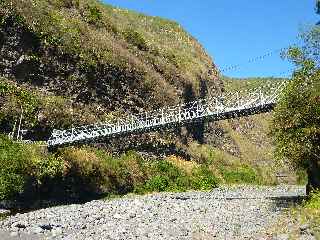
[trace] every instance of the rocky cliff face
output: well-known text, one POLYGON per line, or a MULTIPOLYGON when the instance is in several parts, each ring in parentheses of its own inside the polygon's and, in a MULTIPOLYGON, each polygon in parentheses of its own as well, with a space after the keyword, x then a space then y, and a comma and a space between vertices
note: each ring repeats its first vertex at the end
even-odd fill
MULTIPOLYGON (((205 97, 210 89, 212 95, 221 91, 222 82, 218 79, 217 69, 197 41, 183 31, 179 25, 169 21, 127 12, 92 1, 81 1, 77 4, 72 1, 21 1, 15 0, 1 2, 0 49, 0 76, 8 80, 33 91, 40 92, 42 97, 51 96, 59 96, 71 102, 70 106, 96 108, 91 114, 96 116, 90 119, 94 122, 107 120, 107 116, 115 116, 131 113, 135 113, 183 102, 188 102, 200 97, 205 97), (143 30, 133 21, 140 21, 142 17, 145 21, 143 30), (162 41, 175 41, 170 46, 162 41), (74 29, 75 34, 70 41, 70 34, 74 29), (125 24, 125 18, 130 18, 131 22, 125 24), (101 43, 99 37, 109 43, 101 43), (123 23, 119 23, 119 18, 123 18, 123 23), (176 40, 177 36, 181 38, 180 42, 176 40), (76 22, 75 26, 69 23, 76 22), (173 33, 168 35, 167 30, 173 33), (96 33, 96 38, 91 35, 96 33), (137 25, 137 29, 132 28, 137 25)), ((203 123, 198 123, 186 127, 173 133, 180 136, 181 142, 186 142, 187 136, 204 143, 204 135, 205 127, 203 123)), ((43 118, 41 108, 34 112, 39 120, 43 118)), ((79 125, 87 123, 75 119, 74 124, 79 125)), ((33 123, 33 127, 39 131, 40 127, 33 123)))

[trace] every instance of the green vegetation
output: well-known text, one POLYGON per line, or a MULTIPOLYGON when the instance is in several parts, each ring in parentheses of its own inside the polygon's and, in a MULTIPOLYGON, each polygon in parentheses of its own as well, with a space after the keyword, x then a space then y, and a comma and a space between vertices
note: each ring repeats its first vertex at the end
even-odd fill
POLYGON ((125 31, 124 34, 125 37, 128 42, 129 43, 136 46, 137 48, 141 50, 146 51, 148 50, 148 47, 146 42, 142 35, 138 32, 134 30, 130 29, 129 29, 125 31))
MULTIPOLYGON (((267 135, 269 114, 262 116, 254 116, 237 120, 227 120, 220 122, 219 126, 226 131, 239 151, 239 155, 228 154, 228 147, 232 147, 232 143, 225 143, 224 150, 194 143, 189 145, 188 150, 194 159, 188 162, 174 157, 152 163, 144 160, 135 153, 128 153, 118 157, 114 157, 104 151, 91 148, 69 148, 61 149, 53 155, 46 153, 37 145, 26 145, 10 141, 2 137, 3 144, 7 147, 2 148, 3 165, 13 167, 3 168, 2 181, 2 198, 14 197, 25 194, 26 189, 39 192, 44 195, 59 190, 51 190, 55 186, 59 186, 61 192, 67 196, 74 196, 107 193, 111 195, 119 195, 133 192, 141 194, 148 192, 161 191, 185 191, 191 189, 208 190, 221 184, 276 184, 275 171, 278 166, 272 164, 272 147, 267 135)), ((20 114, 18 106, 22 106, 25 111, 25 124, 32 123, 35 127, 45 121, 46 126, 70 126, 72 117, 70 109, 72 105, 63 97, 45 96, 36 91, 17 86, 5 79, 1 79, 1 96, 3 100, 0 112, 1 120, 11 118, 15 121, 20 114), (18 109, 15 113, 9 109, 18 109), (36 116, 41 113, 41 118, 36 116), (17 106, 11 106, 16 102, 17 106), (61 118, 62 122, 56 120, 61 118)), ((84 113, 83 107, 73 106, 73 114, 81 119, 85 116, 90 117, 94 112, 89 109, 84 113)))
POLYGON ((152 162, 144 160, 138 155, 132 152, 122 155, 118 157, 114 157, 102 150, 87 147, 79 148, 70 147, 61 149, 55 154, 50 154, 44 151, 41 146, 33 145, 27 145, 9 140, 6 136, 1 136, 0 153, 1 164, 0 173, 0 199, 15 199, 21 196, 34 197, 31 193, 37 192, 42 197, 50 196, 50 192, 64 194, 65 197, 75 198, 99 194, 116 195, 126 194, 132 192, 141 194, 149 192, 160 191, 184 191, 190 189, 208 190, 217 186, 218 180, 210 170, 205 166, 200 166, 193 169, 191 173, 188 173, 181 168, 177 167, 167 160, 160 160, 152 162))
POLYGON ((241 166, 241 167, 234 169, 226 169, 222 167, 221 168, 222 175, 226 182, 231 183, 240 183, 253 184, 259 182, 259 178, 258 178, 257 174, 254 169, 248 166, 241 166))
MULTIPOLYGON (((229 185, 238 184, 249 184, 258 185, 262 184, 267 185, 272 185, 277 183, 274 172, 272 172, 272 168, 264 166, 252 157, 250 158, 246 158, 245 155, 241 156, 234 156, 211 146, 207 145, 201 145, 194 143, 190 146, 189 150, 196 160, 200 166, 204 166, 212 172, 220 184, 225 184, 229 185)), ((272 160, 266 160, 270 163, 272 160)), ((260 158, 256 154, 255 157, 260 158)), ((242 152, 245 149, 241 148, 242 152)), ((179 163, 176 164, 179 166, 179 163)))
POLYGON ((320 150, 319 146, 320 126, 320 110, 319 106, 320 78, 320 71, 313 68, 303 67, 302 69, 295 72, 293 80, 288 86, 284 94, 275 111, 274 120, 275 129, 273 131, 273 135, 275 139, 277 149, 276 152, 279 157, 290 159, 291 164, 297 168, 302 168, 307 170, 309 175, 309 183, 314 187, 320 187, 319 174, 319 157, 320 150))
POLYGON ((0 77, 0 96, 1 100, 0 119, 0 123, 5 121, 7 122, 9 121, 14 122, 14 119, 17 119, 21 112, 21 109, 23 109, 24 115, 24 120, 29 126, 35 123, 36 120, 35 115, 36 109, 40 106, 39 98, 34 94, 29 91, 17 87, 11 83, 11 84, 7 81, 0 77))
POLYGON ((193 174, 194 176, 194 181, 193 185, 195 189, 204 190, 209 190, 213 188, 213 187, 217 187, 217 183, 219 182, 218 178, 216 177, 208 166, 204 165, 203 165, 195 169, 194 170, 193 174))
MULTIPOLYGON (((54 195, 75 198, 104 195, 121 195, 129 193, 143 193, 166 191, 209 190, 222 184, 277 184, 276 173, 284 169, 284 165, 274 163, 272 153, 273 147, 267 135, 269 114, 238 119, 221 121, 215 126, 225 134, 216 142, 217 147, 189 142, 186 150, 193 159, 188 161, 172 156, 166 159, 151 161, 146 160, 134 152, 114 156, 104 150, 88 147, 71 147, 60 149, 54 153, 48 153, 39 146, 18 143, 1 136, 0 153, 0 199, 40 196, 46 198, 54 195)), ((106 5, 94 0, 5 0, 0 2, 0 28, 9 25, 32 33, 33 39, 40 46, 41 51, 29 50, 23 54, 33 63, 47 64, 56 59, 43 53, 51 53, 68 58, 72 56, 74 67, 80 74, 70 74, 64 69, 69 67, 62 64, 59 78, 71 85, 84 82, 80 88, 95 85, 94 74, 103 68, 112 75, 112 80, 127 79, 137 85, 135 87, 145 95, 150 92, 156 105, 173 102, 179 99, 180 91, 187 85, 191 84, 196 95, 199 88, 199 79, 208 79, 209 70, 212 70, 213 63, 198 43, 182 29, 180 25, 174 22, 156 17, 151 17, 106 5), (90 76, 82 79, 80 75, 90 76)), ((110 112, 99 102, 99 96, 90 103, 75 103, 74 97, 52 95, 43 88, 41 92, 32 86, 31 79, 24 79, 26 85, 22 87, 7 79, 0 78, 0 129, 10 133, 23 110, 23 127, 31 129, 46 129, 48 133, 54 128, 68 128, 72 125, 88 124, 115 118, 118 112, 110 112)), ((227 91, 254 88, 276 81, 282 81, 287 79, 268 78, 238 80, 225 77, 223 80, 227 91)), ((136 98, 135 96, 124 100, 124 106, 136 98)), ((109 86, 105 78, 98 84, 109 86)), ((213 73, 209 79, 213 80, 217 73, 213 73)), ((145 106, 138 101, 139 108, 145 106)))
MULTIPOLYGON (((6 0, 0 2, 1 27, 9 25, 30 32, 34 41, 41 47, 41 51, 28 50, 25 54, 28 60, 38 64, 48 64, 50 57, 42 52, 65 56, 73 56, 75 67, 82 73, 93 73, 99 69, 108 69, 108 72, 115 73, 115 79, 123 78, 133 80, 143 92, 151 90, 155 98, 163 100, 164 96, 177 100, 176 91, 177 86, 192 85, 196 95, 199 88, 199 79, 208 79, 208 72, 212 69, 213 64, 200 45, 190 36, 177 23, 156 17, 151 17, 106 5, 94 0, 42 0, 30 1, 6 0)), ((12 168, 4 168, 1 182, 3 199, 35 195, 46 197, 57 195, 75 198, 101 194, 120 195, 132 192, 140 194, 157 191, 185 191, 190 189, 208 190, 221 184, 250 183, 248 184, 274 183, 274 179, 270 179, 261 166, 248 159, 250 149, 245 149, 247 142, 231 127, 230 132, 239 145, 242 156, 237 156, 206 145, 200 146, 194 143, 188 149, 195 158, 190 162, 173 156, 164 160, 148 161, 131 152, 116 157, 100 149, 85 147, 78 148, 74 147, 63 148, 52 154, 44 151, 38 145, 26 145, 1 137, 6 144, 2 149, 3 165, 13 160, 12 168)), ((93 104, 75 103, 70 96, 51 95, 46 89, 32 87, 32 79, 25 79, 24 87, 18 85, 12 80, 0 78, 0 128, 6 132, 11 132, 23 111, 22 127, 30 129, 46 129, 48 133, 54 128, 67 128, 73 125, 88 124, 115 118, 115 112, 105 114, 99 109, 103 104, 93 104)), ((80 79, 78 74, 67 74, 62 70, 61 81, 73 84, 83 81, 88 85, 92 84, 93 79, 80 79)), ((209 77, 211 81, 216 74, 212 73, 209 77)))
MULTIPOLYGON (((244 164, 247 164, 257 169, 258 176, 264 179, 270 179, 269 184, 276 183, 281 179, 276 179, 276 174, 287 176, 280 181, 292 184, 299 184, 303 185, 307 183, 307 176, 305 168, 293 168, 287 163, 286 158, 279 158, 274 156, 275 144, 273 140, 274 128, 274 113, 268 113, 266 114, 260 114, 239 119, 221 121, 219 124, 224 131, 229 135, 230 141, 223 144, 222 148, 232 148, 240 150, 238 156, 244 164)), ((271 84, 275 81, 286 81, 289 79, 283 78, 253 78, 239 79, 224 77, 223 80, 226 91, 238 91, 257 88, 265 85, 271 84)), ((301 108, 303 108, 303 104, 300 104, 301 108)), ((281 122, 281 118, 277 119, 281 122)), ((305 98, 303 101, 307 101, 305 98)), ((291 106, 295 106, 293 103, 291 106)))
MULTIPOLYGON (((318 191, 314 192, 312 192, 309 199, 306 203, 304 207, 309 209, 320 210, 320 192, 318 191)), ((320 215, 318 215, 319 216, 320 218, 320 215)), ((319 225, 320 227, 320 224, 319 225)))
POLYGON ((317 239, 320 239, 320 191, 311 192, 309 196, 309 200, 305 201, 301 204, 297 206, 292 207, 288 212, 284 213, 280 220, 270 231, 273 234, 280 234, 284 233, 289 235, 289 239, 301 239, 301 226, 304 226, 302 231, 307 231, 317 239))
MULTIPOLYGON (((264 77, 252 78, 232 78, 224 76, 223 75, 222 79, 226 91, 229 92, 241 91, 245 90, 256 89, 260 87, 263 87, 274 84, 275 82, 279 82, 289 80, 286 78, 264 77)), ((269 88, 262 88, 262 91, 267 90, 269 90, 269 88)))
MULTIPOLYGON (((280 159, 284 159, 289 160, 290 164, 300 171, 306 171, 308 176, 307 192, 308 196, 308 200, 301 205, 293 208, 285 217, 276 228, 276 232, 282 232, 289 233, 291 239, 295 239, 300 238, 302 231, 309 231, 316 239, 320 239, 320 143, 320 71, 319 66, 320 62, 319 55, 320 26, 316 26, 301 35, 305 43, 303 48, 292 47, 287 51, 286 55, 297 67, 290 82, 283 93, 275 111, 273 119, 274 127, 272 133, 276 147, 276 156, 280 159), (288 229, 288 225, 294 226, 288 229), (306 227, 301 228, 302 225, 306 227)), ((317 1, 317 14, 319 9, 319 1, 317 1)))
POLYGON ((153 161, 145 160, 139 155, 132 151, 117 157, 111 155, 103 150, 90 147, 75 148, 71 147, 59 149, 55 154, 47 153, 43 147, 33 144, 27 145, 13 141, 2 135, 0 154, 1 163, 0 192, 0 199, 15 199, 26 198, 32 201, 35 196, 42 198, 61 196, 74 199, 105 195, 110 196, 132 193, 142 194, 152 192, 168 191, 173 192, 192 190, 209 190, 221 184, 233 184, 238 183, 259 184, 263 181, 258 177, 258 170, 237 161, 233 162, 220 156, 218 150, 204 151, 202 145, 202 164, 194 161, 187 161, 173 156, 166 159, 153 161), (205 155, 206 151, 210 154, 205 155))
MULTIPOLYGON (((142 83, 151 88, 160 87, 156 89, 161 94, 167 95, 169 91, 163 92, 171 88, 172 80, 189 82, 197 89, 199 85, 199 76, 204 78, 212 65, 212 61, 195 39, 188 35, 178 23, 157 17, 147 16, 131 11, 110 6, 95 0, 79 0, 75 1, 55 0, 28 0, 22 2, 18 0, 6 0, 0 2, 1 21, 3 25, 11 19, 35 33, 42 45, 48 49, 54 46, 62 53, 72 55, 80 60, 77 64, 83 69, 95 69, 98 65, 120 69, 128 76, 133 76, 142 83), (149 78, 158 83, 159 84, 149 84, 149 78)), ((42 56, 39 57, 42 62, 42 56)))
POLYGON ((296 215, 300 223, 308 223, 317 240, 318 239, 320 238, 320 192, 318 191, 316 192, 312 192, 308 201, 301 207, 296 209, 296 215))
POLYGON ((104 120, 105 116, 100 112, 98 112, 94 105, 87 105, 72 103, 71 100, 64 97, 56 96, 48 96, 36 90, 18 86, 9 80, 0 77, 0 100, 1 98, 0 107, 0 126, 7 132, 12 131, 21 114, 23 115, 22 122, 22 126, 29 129, 36 128, 41 129, 45 128, 49 129, 56 128, 67 128, 74 124, 74 126, 85 124, 89 124, 104 120))
POLYGON ((293 76, 292 80, 288 85, 283 94, 276 108, 273 121, 274 125, 274 129, 272 132, 276 146, 276 155, 280 158, 288 159, 295 168, 305 169, 308 174, 308 193, 312 188, 316 189, 320 189, 320 103, 320 71, 318 65, 319 63, 317 57, 318 48, 313 48, 312 42, 320 37, 319 30, 318 35, 314 35, 315 30, 311 30, 310 35, 306 35, 307 37, 306 43, 308 47, 302 50, 295 48, 291 48, 288 52, 288 56, 298 67, 293 76), (313 56, 312 49, 314 49, 313 56))
POLYGON ((24 192, 24 190, 31 187, 36 189, 47 183, 47 181, 57 176, 62 173, 63 167, 62 161, 58 158, 57 159, 47 156, 43 152, 40 146, 34 145, 26 145, 9 140, 6 136, 0 135, 0 200, 14 198, 18 195, 24 192))

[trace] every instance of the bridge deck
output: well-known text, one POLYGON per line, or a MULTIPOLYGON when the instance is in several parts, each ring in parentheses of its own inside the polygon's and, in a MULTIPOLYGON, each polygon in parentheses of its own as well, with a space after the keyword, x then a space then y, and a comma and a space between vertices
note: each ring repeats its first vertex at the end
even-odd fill
POLYGON ((135 133, 155 131, 161 129, 182 125, 198 121, 215 121, 250 115, 265 112, 271 111, 276 103, 279 96, 287 82, 281 82, 277 82, 272 86, 264 86, 268 88, 265 92, 260 88, 255 90, 243 93, 239 92, 230 93, 226 93, 222 95, 187 103, 143 113, 144 114, 126 116, 111 123, 107 123, 91 125, 65 130, 55 130, 47 143, 49 147, 56 147, 84 142, 90 142, 113 137, 118 137, 129 134, 135 133))

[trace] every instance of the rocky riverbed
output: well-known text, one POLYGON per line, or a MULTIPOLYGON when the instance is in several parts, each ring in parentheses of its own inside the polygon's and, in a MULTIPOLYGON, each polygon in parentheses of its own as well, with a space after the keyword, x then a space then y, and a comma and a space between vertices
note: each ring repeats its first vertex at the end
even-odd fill
POLYGON ((85 204, 54 207, 12 216, 0 222, 0 239, 66 239, 87 239, 158 239, 242 239, 274 239, 266 231, 271 225, 275 224, 282 211, 287 208, 300 197, 305 195, 305 188, 297 186, 278 186, 276 187, 250 187, 218 188, 208 192, 164 193, 160 193, 141 196, 128 196, 120 199, 91 201, 85 204))

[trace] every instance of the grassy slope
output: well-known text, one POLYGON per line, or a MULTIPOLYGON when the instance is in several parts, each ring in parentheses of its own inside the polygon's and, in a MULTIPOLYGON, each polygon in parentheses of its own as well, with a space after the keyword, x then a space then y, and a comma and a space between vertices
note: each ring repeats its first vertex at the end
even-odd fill
POLYGON ((209 70, 213 67, 212 61, 195 39, 185 32, 180 25, 175 22, 156 17, 147 16, 131 11, 112 7, 94 0, 87 1, 51 0, 22 1, 18 0, 7 0, 3 3, 11 4, 11 8, 7 6, 2 7, 2 13, 11 16, 13 12, 18 16, 18 20, 22 21, 40 37, 43 43, 49 47, 56 46, 63 52, 67 52, 78 56, 80 60, 79 64, 89 67, 101 64, 120 67, 129 73, 136 72, 143 76, 144 84, 152 88, 156 88, 161 93, 173 91, 170 86, 175 85, 177 81, 190 83, 199 90, 199 77, 206 78, 209 70))
MULTIPOLYGON (((226 131, 226 135, 229 136, 232 141, 227 142, 222 146, 220 148, 227 152, 232 152, 232 149, 238 149, 238 154, 234 154, 242 163, 250 165, 257 169, 262 178, 266 180, 269 179, 268 183, 276 183, 280 182, 291 183, 304 183, 305 179, 303 173, 296 174, 286 163, 274 159, 273 154, 273 145, 271 137, 269 134, 271 125, 272 116, 272 112, 263 114, 255 115, 238 119, 225 120, 218 123, 219 126, 226 131), (276 178, 277 175, 286 177, 276 178)), ((272 81, 282 81, 287 79, 279 78, 258 78, 236 79, 224 77, 223 80, 226 91, 236 91, 260 87, 266 84, 272 83, 272 81)))
POLYGON ((240 91, 246 89, 253 89, 265 86, 266 85, 271 84, 275 82, 287 80, 286 78, 263 77, 257 78, 251 77, 253 78, 232 78, 224 76, 223 75, 222 79, 224 83, 225 90, 228 91, 240 91))
MULTIPOLYGON (((136 112, 165 105, 169 105, 186 100, 185 94, 191 85, 193 95, 200 96, 201 81, 205 80, 207 85, 218 85, 217 71, 211 59, 206 53, 200 44, 181 27, 178 23, 161 18, 148 16, 124 9, 120 9, 94 0, 23 0, 5 0, 0 2, 0 38, 4 37, 5 41, 0 41, 0 47, 7 44, 8 51, 17 47, 17 51, 10 54, 18 59, 8 58, 0 64, 0 69, 5 69, 8 62, 12 61, 12 67, 0 73, 1 81, 4 85, 9 81, 23 83, 25 88, 34 92, 34 87, 41 90, 42 98, 47 99, 46 93, 52 101, 48 102, 56 107, 54 112, 59 123, 54 124, 46 120, 51 115, 41 109, 46 105, 40 104, 33 106, 28 115, 35 117, 29 121, 23 119, 24 128, 36 127, 36 129, 65 128, 70 127, 72 121, 75 126, 102 121, 107 121, 119 115, 124 115, 131 111, 136 112), (16 63, 21 60, 18 56, 23 56, 27 63, 36 65, 35 70, 23 79, 19 79, 7 73, 15 73, 16 63), (30 36, 35 44, 32 48, 25 48, 30 36), (27 36, 11 36, 15 29, 21 35, 27 32, 27 36), (15 37, 20 41, 17 45, 11 47, 10 43, 15 41, 15 37), (43 85, 37 85, 37 78, 47 82, 43 85), (71 117, 72 108, 77 112, 71 117), (39 127, 36 123, 39 119, 41 122, 39 127), (79 106, 77 99, 82 102, 79 106), (36 72, 40 69, 41 73, 36 72)), ((0 121, 4 119, 9 120, 0 125, 4 125, 6 132, 11 131, 13 124, 19 115, 19 109, 7 115, 8 112, 0 114, 0 121)), ((12 98, 5 96, 9 106, 12 98)), ((9 54, 3 53, 4 59, 9 54)), ((33 69, 28 64, 27 69, 33 69)))
MULTIPOLYGON (((216 175, 221 177, 222 181, 227 184, 238 183, 245 183, 244 179, 250 175, 247 170, 243 179, 240 173, 246 168, 251 169, 257 176, 253 182, 255 184, 271 184, 286 183, 293 184, 298 183, 305 184, 305 177, 304 173, 295 173, 286 163, 274 159, 273 152, 273 145, 271 137, 269 134, 272 120, 272 112, 243 117, 236 119, 223 120, 216 123, 216 128, 221 130, 223 136, 216 136, 218 140, 215 144, 207 145, 200 145, 193 143, 190 145, 188 150, 197 161, 212 159, 212 168, 216 175)), ((280 78, 247 78, 243 79, 239 78, 230 78, 224 76, 222 79, 224 84, 224 88, 226 92, 242 91, 246 90, 253 89, 267 85, 275 81, 283 81, 288 79, 280 78)))

